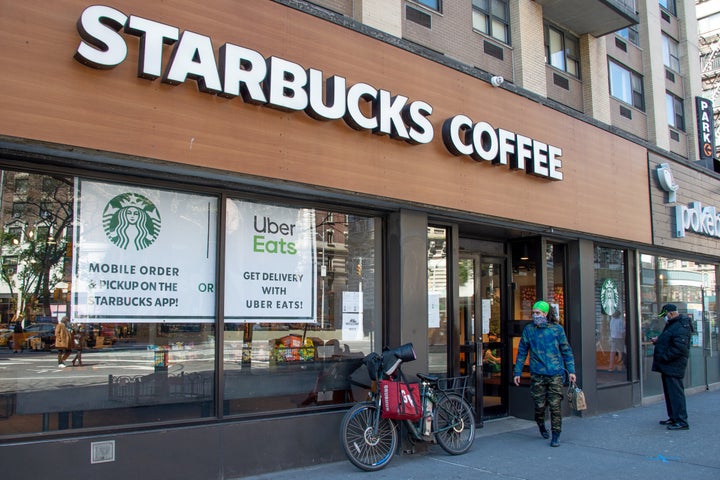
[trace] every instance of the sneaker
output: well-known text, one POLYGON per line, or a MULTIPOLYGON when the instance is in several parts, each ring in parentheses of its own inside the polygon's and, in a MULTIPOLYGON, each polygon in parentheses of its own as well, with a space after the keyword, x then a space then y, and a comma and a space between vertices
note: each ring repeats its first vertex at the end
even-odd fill
POLYGON ((671 419, 666 419, 668 420, 663 420, 659 421, 659 424, 662 425, 672 425, 676 422, 675 421, 671 419))
POLYGON ((58 368, 64 368, 67 366, 63 363, 59 363, 61 364, 58 364, 58 368))
POLYGON ((689 425, 685 422, 680 421, 675 423, 674 423, 667 426, 668 431, 669 430, 687 430, 689 429, 689 425))

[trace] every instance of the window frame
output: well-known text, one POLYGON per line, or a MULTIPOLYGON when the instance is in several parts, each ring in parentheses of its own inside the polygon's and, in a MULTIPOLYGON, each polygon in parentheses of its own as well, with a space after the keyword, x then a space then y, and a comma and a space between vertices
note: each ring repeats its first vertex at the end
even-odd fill
POLYGON ((666 107, 669 127, 684 132, 686 127, 686 119, 683 99, 675 95, 670 92, 666 91, 666 107))
POLYGON ((415 3, 419 5, 442 14, 442 0, 411 0, 415 3))
POLYGON ((644 86, 643 77, 636 72, 628 68, 611 58, 608 58, 608 76, 610 96, 615 99, 631 106, 641 111, 645 112, 644 86), (627 76, 629 87, 629 99, 613 94, 614 89, 613 86, 614 84, 613 65, 622 73, 628 74, 627 76), (640 90, 636 90, 636 82, 639 82, 640 90))
POLYGON ((639 47, 640 46, 639 31, 636 25, 631 25, 627 27, 617 31, 614 33, 629 42, 639 47))
POLYGON ((546 22, 544 25, 544 37, 546 60, 546 64, 578 79, 581 79, 580 64, 579 38, 560 28, 546 22), (556 50, 552 44, 552 39, 551 34, 558 35, 561 43, 561 48, 556 50), (562 53, 562 65, 558 64, 555 59, 561 51, 562 53), (576 55, 572 55, 569 51, 570 44, 574 45, 576 55), (570 65, 574 66, 575 72, 568 68, 570 65))
POLYGON ((490 37, 507 45, 511 44, 510 32, 509 9, 509 2, 504 0, 472 0, 472 22, 474 30, 490 37), (480 17, 483 18, 485 24, 484 28, 478 28, 475 19, 480 17), (496 16, 495 6, 502 6, 503 13, 503 17, 496 16), (498 35, 495 27, 502 25, 502 36, 498 35), (480 1, 485 2, 485 6, 479 4, 480 1))
POLYGON ((679 47, 679 42, 663 32, 662 36, 663 52, 663 62, 665 67, 677 73, 681 73, 679 47))
POLYGON ((677 16, 677 9, 675 0, 659 0, 659 4, 660 8, 664 10, 674 16, 677 16))

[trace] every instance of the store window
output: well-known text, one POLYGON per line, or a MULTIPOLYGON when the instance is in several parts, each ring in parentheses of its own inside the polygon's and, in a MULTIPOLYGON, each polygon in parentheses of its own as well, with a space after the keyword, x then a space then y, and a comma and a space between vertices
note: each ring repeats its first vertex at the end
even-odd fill
POLYGON ((694 331, 685 383, 687 387, 707 385, 720 381, 720 363, 718 355, 718 344, 717 275, 717 266, 645 254, 640 254, 641 274, 641 369, 644 396, 662 395, 662 388, 660 374, 651 371, 654 348, 651 339, 659 335, 665 326, 665 321, 657 316, 664 303, 673 303, 678 307, 679 312, 691 318, 694 331))
POLYGON ((379 311, 380 299, 378 293, 380 222, 379 218, 315 209, 258 203, 231 199, 226 204, 227 211, 225 280, 224 385, 225 414, 239 414, 275 410, 290 410, 317 406, 348 403, 364 398, 363 384, 368 384, 364 369, 360 369, 364 356, 381 348, 378 332, 381 320, 379 311))
POLYGON ((573 35, 548 24, 545 24, 545 37, 546 59, 548 64, 573 76, 579 78, 580 76, 580 66, 579 39, 573 35))
POLYGON ((642 111, 645 111, 643 82, 642 76, 628 69, 615 61, 609 60, 609 71, 610 93, 611 96, 642 111))
POLYGON ((545 299, 551 306, 558 319, 558 323, 565 327, 565 302, 566 292, 564 275, 565 269, 565 245, 548 242, 545 248, 545 257, 547 280, 546 284, 547 288, 545 299))
MULTIPOLYGON (((429 372, 438 374, 447 373, 448 353, 448 285, 449 272, 448 265, 447 248, 449 232, 447 228, 430 226, 427 230, 427 264, 428 298, 428 332, 429 372)), ((466 278, 469 272, 460 272, 461 277, 466 278)))
POLYGON ((627 311, 625 250, 596 246, 594 253, 595 283, 595 312, 597 385, 603 385, 628 380, 630 361, 627 345, 628 319, 627 311))
POLYGON ((509 15, 508 2, 505 0, 472 0, 472 10, 473 28, 476 30, 492 37, 506 44, 510 44, 509 27, 509 15))
POLYGON ((1 203, 0 344, 15 361, 0 372, 0 436, 205 418, 219 416, 218 404, 227 415, 296 409, 347 403, 364 398, 367 375, 360 367, 363 356, 381 348, 380 270, 381 218, 341 212, 230 199, 224 205, 225 222, 219 222, 218 196, 58 175, 42 175, 3 171, 2 199, 13 198, 16 185, 27 190, 21 216, 12 201, 1 203), (219 224, 224 225, 225 253, 221 259, 226 278, 217 283, 219 224), (55 344, 59 324, 66 325, 73 343, 60 351, 55 344), (215 395, 218 362, 224 370, 222 403, 215 395), (216 347, 217 325, 224 323, 222 349, 216 347), (24 332, 16 337, 12 328, 18 320, 24 332), (223 318, 217 318, 218 299, 223 299, 223 318), (17 174, 28 181, 15 182, 17 174))
MULTIPOLYGON (((22 235, 8 234, 0 242, 3 267, 0 282, 0 317, 5 328, 0 339, 14 361, 0 373, 0 435, 15 435, 62 430, 200 418, 214 415, 215 311, 217 200, 211 196, 57 175, 28 175, 25 207, 18 218, 11 204, 2 204, 1 217, 6 232, 21 222, 22 235), (69 346, 55 347, 65 317, 68 321, 69 346), (25 330, 19 335, 5 332, 18 320, 25 330)), ((12 198, 17 172, 3 171, 2 198, 12 198)))

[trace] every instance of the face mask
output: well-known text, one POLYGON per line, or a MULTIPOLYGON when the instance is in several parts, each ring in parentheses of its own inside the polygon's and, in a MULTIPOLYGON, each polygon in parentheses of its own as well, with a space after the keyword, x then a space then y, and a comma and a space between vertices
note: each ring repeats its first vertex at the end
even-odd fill
POLYGON ((543 315, 533 314, 532 318, 534 325, 539 326, 543 326, 547 324, 547 317, 543 315))

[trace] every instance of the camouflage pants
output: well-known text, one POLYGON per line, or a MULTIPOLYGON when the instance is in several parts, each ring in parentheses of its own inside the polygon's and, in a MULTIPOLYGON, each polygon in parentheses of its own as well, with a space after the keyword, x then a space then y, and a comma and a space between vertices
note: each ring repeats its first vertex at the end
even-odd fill
POLYGON ((545 423, 546 409, 549 408, 551 421, 551 432, 560 433, 562 429, 561 404, 563 397, 563 381, 561 375, 551 376, 531 374, 531 380, 530 393, 535 405, 535 421, 540 425, 545 423))

